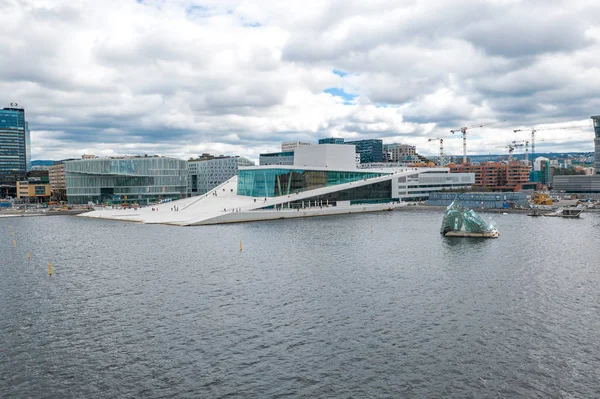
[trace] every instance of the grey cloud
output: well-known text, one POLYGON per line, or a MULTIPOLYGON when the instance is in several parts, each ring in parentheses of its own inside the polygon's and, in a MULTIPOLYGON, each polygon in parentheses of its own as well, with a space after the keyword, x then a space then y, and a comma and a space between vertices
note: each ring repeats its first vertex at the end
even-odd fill
POLYGON ((520 10, 516 10, 492 19, 480 20, 467 26, 462 35, 465 39, 492 55, 497 55, 510 58, 528 56, 539 54, 576 50, 591 44, 584 34, 587 24, 582 16, 564 13, 551 17, 540 15, 539 10, 531 10, 528 14, 520 10))
POLYGON ((82 20, 83 15, 83 11, 69 5, 62 5, 58 5, 53 7, 47 7, 43 6, 39 7, 31 8, 29 15, 36 21, 52 21, 52 23, 67 24, 74 23, 82 20))
POLYGON ((135 146, 173 153, 177 147, 228 149, 256 154, 257 149, 278 148, 278 141, 293 140, 312 141, 335 133, 346 137, 395 139, 448 135, 448 130, 466 123, 505 119, 524 126, 581 119, 600 113, 600 80, 597 73, 598 38, 589 33, 600 18, 597 5, 580 1, 483 2, 475 0, 439 1, 337 1, 304 5, 305 10, 292 3, 243 4, 258 7, 261 28, 244 27, 233 0, 226 5, 233 12, 229 15, 219 2, 207 2, 208 11, 200 20, 185 14, 189 1, 155 2, 150 6, 118 1, 71 3, 57 0, 44 9, 32 2, 11 2, 0 16, 0 92, 10 93, 10 100, 26 104, 30 125, 55 143, 37 150, 40 154, 54 150, 63 154, 66 148, 95 148, 105 151, 135 146), (359 96, 361 106, 348 106, 322 92, 331 86, 359 96), (333 68, 349 72, 345 77, 334 76, 333 68), (386 110, 368 104, 384 105, 386 110))

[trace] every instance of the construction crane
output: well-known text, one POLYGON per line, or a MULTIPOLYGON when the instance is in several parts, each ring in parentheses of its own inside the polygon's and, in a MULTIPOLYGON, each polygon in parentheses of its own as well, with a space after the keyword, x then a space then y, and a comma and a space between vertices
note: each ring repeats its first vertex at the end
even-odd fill
POLYGON ((509 162, 513 161, 512 160, 513 151, 517 148, 520 147, 524 146, 524 144, 512 141, 514 142, 510 143, 512 144, 497 146, 503 148, 508 148, 509 150, 509 162))
POLYGON ((512 142, 513 146, 525 146, 525 163, 528 164, 529 164, 528 158, 529 148, 529 140, 524 140, 526 141, 514 141, 512 142))
POLYGON ((429 142, 438 140, 440 145, 440 153, 439 157, 440 161, 439 162, 440 166, 444 166, 443 149, 443 138, 432 138, 428 139, 428 143, 429 142))
POLYGON ((462 127, 457 129, 449 130, 452 134, 460 132, 461 134, 462 132, 463 144, 463 164, 467 164, 467 157, 466 136, 467 130, 494 125, 505 121, 500 121, 496 122, 487 124, 480 124, 466 127, 462 127))
MULTIPOLYGON (((584 126, 571 126, 569 127, 553 127, 543 128, 545 127, 537 128, 532 128, 531 131, 531 145, 532 161, 535 157, 535 134, 537 131, 544 130, 556 130, 571 129, 580 128, 584 126)), ((520 132, 525 130, 522 129, 516 129, 512 131, 515 133, 520 132)))

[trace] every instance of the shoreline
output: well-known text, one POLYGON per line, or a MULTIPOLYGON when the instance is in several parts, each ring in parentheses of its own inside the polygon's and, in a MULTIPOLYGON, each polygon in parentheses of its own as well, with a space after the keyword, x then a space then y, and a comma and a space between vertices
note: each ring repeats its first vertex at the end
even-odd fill
POLYGON ((24 217, 45 216, 56 216, 65 215, 69 216, 69 215, 73 216, 78 215, 82 213, 89 212, 89 210, 68 210, 64 211, 58 211, 38 212, 10 211, 0 211, 0 218, 17 217, 24 217))
MULTIPOLYGON (((479 213, 484 213, 503 214, 501 213, 527 214, 531 212, 533 208, 524 209, 518 208, 500 208, 496 209, 488 208, 483 209, 479 208, 470 208, 479 213)), ((433 211, 443 211, 447 208, 446 206, 432 205, 409 205, 404 207, 395 209, 395 210, 400 211, 418 211, 422 210, 433 211)), ((584 213, 588 212, 593 213, 600 213, 600 208, 583 208, 584 213)), ((559 205, 556 209, 560 208, 559 205)))
MULTIPOLYGON (((25 217, 52 216, 75 216, 89 212, 89 210, 69 210, 65 211, 34 212, 12 211, 0 211, 0 218, 25 217)), ((393 211, 410 212, 426 211, 431 212, 436 211, 441 212, 445 210, 447 206, 413 204, 409 203, 404 206, 397 206, 393 207, 393 211)), ((483 209, 473 208, 474 211, 484 214, 500 214, 504 213, 509 214, 529 214, 531 209, 510 208, 494 209, 483 209)), ((584 213, 600 213, 600 208, 583 208, 584 213)), ((119 220, 121 219, 104 218, 108 220, 119 220)), ((314 215, 303 215, 309 217, 314 215)), ((356 210, 350 213, 357 213, 356 210)), ((349 213, 348 212, 340 212, 338 213, 349 213)))

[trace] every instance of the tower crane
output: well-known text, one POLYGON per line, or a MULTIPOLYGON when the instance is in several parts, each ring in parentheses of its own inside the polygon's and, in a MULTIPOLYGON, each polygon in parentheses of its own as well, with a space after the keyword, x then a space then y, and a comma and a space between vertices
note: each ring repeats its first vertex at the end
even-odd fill
POLYGON ((528 158, 529 148, 529 140, 524 140, 526 141, 514 141, 512 142, 513 146, 523 146, 523 142, 524 143, 525 149, 525 163, 528 164, 529 164, 528 158))
POLYGON ((466 136, 467 130, 494 125, 498 123, 505 122, 503 121, 499 121, 497 122, 485 124, 480 124, 471 126, 463 127, 457 129, 449 130, 452 134, 460 132, 461 134, 462 132, 463 144, 463 164, 467 164, 467 157, 466 136))
POLYGON ((432 138, 428 139, 428 142, 435 141, 439 141, 440 147, 440 153, 439 157, 440 161, 439 162, 440 166, 444 166, 443 149, 443 140, 445 139, 441 138, 437 137, 438 138, 432 138))
POLYGON ((513 142, 507 145, 502 145, 498 147, 500 147, 509 149, 509 162, 513 161, 512 160, 513 151, 517 148, 520 147, 524 146, 524 144, 516 142, 513 141, 513 142))
MULTIPOLYGON (((556 130, 571 129, 580 128, 584 126, 570 126, 568 127, 551 127, 543 128, 545 127, 537 128, 531 128, 531 145, 532 161, 534 157, 535 159, 535 134, 537 131, 544 130, 556 130)), ((515 133, 520 132, 525 130, 522 129, 516 129, 512 131, 515 133)))

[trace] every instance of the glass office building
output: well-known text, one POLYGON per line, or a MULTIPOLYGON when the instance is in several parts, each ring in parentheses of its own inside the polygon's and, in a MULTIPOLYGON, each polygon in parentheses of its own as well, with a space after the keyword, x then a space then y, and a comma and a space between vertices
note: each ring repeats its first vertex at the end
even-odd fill
POLYGON ((329 138, 318 139, 318 144, 344 144, 344 138, 340 138, 331 137, 329 138))
POLYGON ((188 169, 187 161, 172 158, 160 157, 130 157, 126 158, 90 159, 65 162, 65 175, 67 199, 70 204, 105 203, 119 204, 126 203, 132 203, 147 204, 166 199, 180 199, 186 197, 188 169))
POLYGON ((600 115, 595 116, 590 116, 593 122, 594 134, 594 145, 595 149, 594 154, 594 162, 595 174, 586 176, 582 175, 571 175, 553 176, 552 181, 553 189, 570 193, 596 193, 600 192, 600 115))
POLYGON ((259 165, 294 165, 294 151, 289 151, 287 152, 267 153, 259 154, 259 165))
POLYGON ((29 134, 24 109, 15 106, 11 106, 0 110, 0 197, 16 197, 16 182, 26 177, 28 161, 30 163, 29 134))
POLYGON ((348 144, 355 145, 357 154, 360 154, 360 163, 371 163, 382 162, 384 161, 383 154, 383 144, 382 140, 378 139, 371 139, 367 140, 348 141, 343 144, 348 144))
MULTIPOLYGON (((238 173, 238 195, 258 197, 274 197, 347 183, 380 176, 383 174, 364 171, 342 171, 316 170, 273 168, 254 168, 252 169, 241 169, 238 173)), ((391 198, 391 193, 386 198, 391 198)))
POLYGON ((594 161, 595 173, 600 175, 600 115, 596 116, 592 116, 591 119, 593 120, 594 132, 594 144, 595 148, 594 157, 595 155, 594 161))

